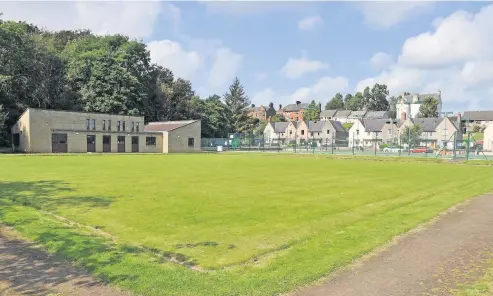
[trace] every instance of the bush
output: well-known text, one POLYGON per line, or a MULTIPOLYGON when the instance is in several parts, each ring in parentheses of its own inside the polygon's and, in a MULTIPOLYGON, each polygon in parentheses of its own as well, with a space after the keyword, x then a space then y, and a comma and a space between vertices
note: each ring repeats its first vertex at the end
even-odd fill
POLYGON ((481 131, 481 126, 477 125, 476 124, 473 128, 473 132, 476 133, 481 131))
POLYGON ((383 143, 385 144, 380 144, 379 146, 380 150, 384 150, 382 149, 389 147, 389 144, 387 144, 383 143))

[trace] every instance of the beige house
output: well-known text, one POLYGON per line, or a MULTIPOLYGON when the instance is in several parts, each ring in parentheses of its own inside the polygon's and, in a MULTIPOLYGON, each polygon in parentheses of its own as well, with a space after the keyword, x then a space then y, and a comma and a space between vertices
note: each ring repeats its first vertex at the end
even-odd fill
POLYGON ((391 120, 383 119, 360 119, 355 121, 355 122, 349 131, 349 146, 352 147, 367 147, 365 148, 373 147, 380 144, 385 143, 391 144, 398 141, 399 133, 399 129, 396 123, 391 120))
POLYGON ((311 121, 307 122, 309 134, 309 140, 315 141, 319 144, 329 144, 333 143, 340 146, 346 143, 347 137, 347 133, 341 123, 336 121, 330 120, 324 120, 320 121, 311 121))
POLYGON ((483 148, 486 151, 493 151, 493 123, 489 123, 485 129, 484 131, 483 148))
POLYGON ((12 127, 13 147, 13 152, 36 153, 57 153, 118 152, 122 153, 129 152, 158 153, 181 152, 200 152, 200 121, 189 121, 165 123, 151 123, 144 127, 144 118, 140 116, 112 115, 104 114, 48 110, 28 108, 20 117, 17 123, 12 127))
POLYGON ((458 143, 462 141, 462 134, 459 130, 458 126, 447 117, 438 117, 436 118, 416 118, 412 120, 414 124, 416 124, 420 126, 422 130, 421 139, 423 140, 420 145, 429 147, 432 149, 434 149, 442 147, 446 147, 453 150, 454 144, 454 138, 458 143))
POLYGON ((264 135, 264 139, 265 143, 272 143, 285 142, 287 135, 287 131, 289 123, 287 122, 268 122, 265 128, 263 133, 264 135))

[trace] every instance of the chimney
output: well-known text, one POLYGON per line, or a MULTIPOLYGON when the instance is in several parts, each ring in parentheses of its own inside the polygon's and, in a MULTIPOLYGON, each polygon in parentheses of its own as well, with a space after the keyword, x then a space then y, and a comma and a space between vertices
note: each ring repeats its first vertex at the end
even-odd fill
POLYGON ((319 102, 318 107, 318 108, 321 113, 322 109, 322 105, 321 102, 319 102))
POLYGON ((254 108, 255 106, 255 104, 251 104, 251 108, 254 108))
POLYGON ((400 118, 402 121, 405 121, 407 116, 406 117, 406 113, 404 112, 402 112, 400 118))
POLYGON ((460 125, 461 121, 461 114, 459 111, 457 114, 457 121, 460 125))
POLYGON ((296 105, 300 105, 302 103, 300 101, 296 101, 296 105))
POLYGON ((282 104, 279 104, 279 110, 283 109, 282 108, 282 104))

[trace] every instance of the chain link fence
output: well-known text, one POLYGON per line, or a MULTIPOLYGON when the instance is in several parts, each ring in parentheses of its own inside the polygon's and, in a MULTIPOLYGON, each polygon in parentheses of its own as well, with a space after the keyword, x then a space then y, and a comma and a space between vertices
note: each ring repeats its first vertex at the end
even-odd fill
POLYGON ((405 137, 401 135, 393 136, 376 132, 363 135, 350 135, 345 138, 320 138, 315 136, 297 137, 287 137, 267 138, 263 134, 257 135, 252 133, 238 134, 230 134, 228 138, 202 138, 202 148, 203 152, 231 151, 288 153, 321 154, 356 155, 402 157, 422 157, 450 159, 474 159, 493 160, 493 152, 482 151, 482 141, 476 141, 470 134, 465 136, 454 133, 452 136, 442 135, 435 138, 428 133, 423 133, 419 136, 414 137, 410 136, 405 137))

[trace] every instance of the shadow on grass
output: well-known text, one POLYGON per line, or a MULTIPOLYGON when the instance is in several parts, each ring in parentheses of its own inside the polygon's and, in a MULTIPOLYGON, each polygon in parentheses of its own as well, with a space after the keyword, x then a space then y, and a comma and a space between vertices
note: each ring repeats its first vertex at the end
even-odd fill
POLYGON ((40 181, 38 182, 0 182, 0 220, 3 224, 11 226, 18 230, 32 240, 42 245, 57 256, 49 255, 46 251, 36 248, 24 241, 7 239, 0 233, 0 281, 6 281, 12 289, 26 295, 48 295, 52 292, 49 287, 70 281, 71 285, 88 287, 101 284, 89 277, 81 270, 77 270, 62 260, 76 261, 80 265, 104 282, 118 282, 138 278, 135 274, 119 274, 115 273, 107 274, 101 271, 106 266, 120 263, 125 255, 124 250, 106 239, 66 225, 55 219, 42 219, 37 209, 55 209, 60 206, 95 207, 105 207, 111 204, 113 198, 75 196, 73 191, 66 182, 50 181, 40 181), (71 194, 63 197, 63 193, 71 194))
POLYGON ((102 207, 107 207, 113 202, 114 198, 94 196, 80 196, 74 195, 75 191, 70 187, 68 183, 61 181, 44 180, 40 181, 34 181, 0 182, 0 199, 6 198, 18 204, 25 206, 31 206, 40 209, 49 210, 54 210, 58 207, 70 207, 74 206, 87 208, 102 207))

